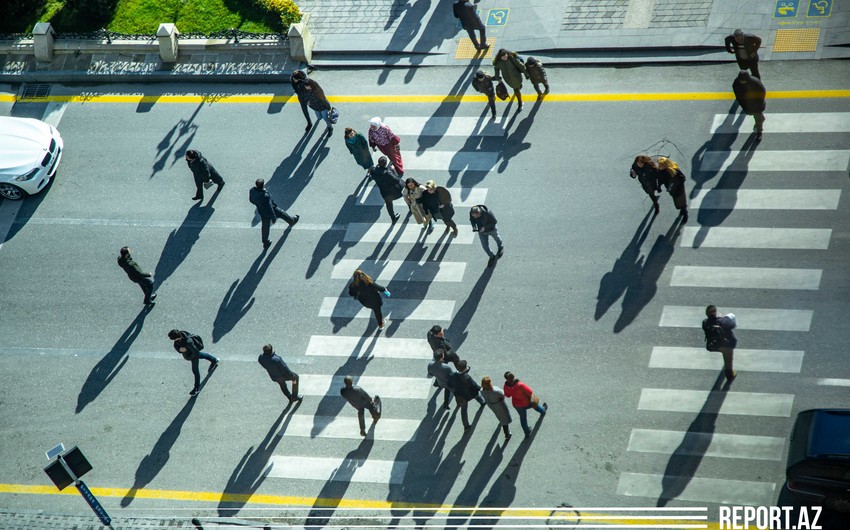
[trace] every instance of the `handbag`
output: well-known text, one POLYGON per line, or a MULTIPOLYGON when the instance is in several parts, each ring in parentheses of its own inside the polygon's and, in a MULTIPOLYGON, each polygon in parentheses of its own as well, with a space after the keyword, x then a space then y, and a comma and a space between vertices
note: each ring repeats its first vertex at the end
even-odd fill
POLYGON ((530 400, 530 402, 533 407, 537 407, 538 406, 540 402, 540 398, 536 394, 532 393, 530 400))
POLYGON ((506 100, 509 96, 506 86, 503 81, 499 81, 496 86, 496 93, 497 97, 501 100, 506 100))
POLYGON ((338 120, 339 116, 339 111, 334 107, 332 107, 329 112, 329 120, 332 124, 336 124, 338 120))
POLYGON ((212 180, 208 180, 204 182, 203 185, 205 189, 209 189, 213 185, 213 181, 212 180))

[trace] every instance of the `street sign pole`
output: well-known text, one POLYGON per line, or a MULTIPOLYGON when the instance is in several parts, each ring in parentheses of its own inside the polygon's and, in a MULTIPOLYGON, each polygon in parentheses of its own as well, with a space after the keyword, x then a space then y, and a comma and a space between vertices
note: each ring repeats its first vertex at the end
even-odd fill
POLYGON ((74 447, 66 452, 63 445, 59 444, 47 453, 48 458, 52 462, 44 469, 55 484, 61 490, 73 483, 79 492, 103 524, 111 529, 111 518, 93 494, 80 477, 92 469, 90 465, 78 448, 74 447), (67 456, 72 463, 65 460, 67 456), (55 465, 59 463, 59 469, 55 465))

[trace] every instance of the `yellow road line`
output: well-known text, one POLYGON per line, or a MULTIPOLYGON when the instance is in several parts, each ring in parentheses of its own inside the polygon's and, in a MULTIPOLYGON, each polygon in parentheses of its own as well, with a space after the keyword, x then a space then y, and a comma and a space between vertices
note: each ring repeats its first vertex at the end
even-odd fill
MULTIPOLYGON (((551 516, 550 509, 512 508, 505 509, 493 508, 459 507, 448 505, 420 503, 399 503, 376 500, 362 500, 255 494, 227 494, 219 492, 115 488, 101 488, 95 487, 90 489, 95 496, 106 498, 124 498, 221 503, 234 503, 246 505, 263 505, 301 507, 326 507, 343 509, 350 508, 385 510, 428 510, 438 514, 462 514, 492 517, 502 515, 513 518, 550 518, 562 524, 567 524, 576 517, 569 513, 570 508, 563 508, 565 513, 551 516)), ((653 523, 667 526, 679 525, 716 530, 720 529, 718 523, 697 519, 675 519, 673 514, 669 520, 664 516, 654 517, 653 521, 614 514, 590 513, 582 513, 579 517, 601 524, 638 526, 653 523)), ((16 484, 0 484, 0 493, 38 495, 78 495, 74 488, 67 488, 61 492, 52 486, 16 484)))
MULTIPOLYGON (((0 95, 0 101, 9 102, 119 103, 153 103, 210 104, 217 103, 240 104, 262 104, 295 102, 295 96, 285 96, 266 94, 249 95, 216 93, 187 95, 168 94, 160 95, 128 94, 102 94, 84 93, 76 95, 57 95, 34 99, 20 99, 15 95, 0 95)), ((732 100, 735 96, 729 91, 725 92, 638 93, 575 93, 549 94, 545 99, 549 102, 608 102, 631 101, 683 101, 732 100)), ((486 97, 482 95, 445 96, 441 95, 344 95, 328 97, 331 103, 486 103, 486 97)), ((850 90, 793 90, 768 92, 768 99, 817 99, 850 98, 850 90)))

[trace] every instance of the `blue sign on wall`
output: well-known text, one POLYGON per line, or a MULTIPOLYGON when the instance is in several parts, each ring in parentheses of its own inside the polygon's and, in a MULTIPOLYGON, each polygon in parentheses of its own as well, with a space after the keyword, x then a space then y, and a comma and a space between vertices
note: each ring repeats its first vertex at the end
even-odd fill
POLYGON ((509 14, 510 8, 494 8, 489 10, 486 23, 487 26, 505 26, 507 22, 509 14))
POLYGON ((798 12, 799 0, 777 0, 774 14, 774 18, 789 18, 796 17, 798 12))
POLYGON ((809 0, 809 4, 807 13, 807 17, 829 17, 831 14, 831 9, 833 0, 809 0))

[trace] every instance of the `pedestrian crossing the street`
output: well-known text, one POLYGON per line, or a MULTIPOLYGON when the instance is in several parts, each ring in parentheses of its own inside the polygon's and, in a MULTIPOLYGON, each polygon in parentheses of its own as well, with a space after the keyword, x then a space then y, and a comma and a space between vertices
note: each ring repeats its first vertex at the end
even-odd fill
MULTIPOLYGON (((700 428, 689 430, 654 429, 652 425, 633 425, 626 450, 635 453, 654 453, 669 457, 764 462, 781 462, 795 402, 795 394, 776 392, 778 386, 759 388, 740 384, 751 373, 770 373, 780 377, 797 377, 802 372, 805 351, 789 349, 758 349, 750 330, 794 334, 809 333, 815 316, 813 309, 796 303, 792 293, 821 290, 824 270, 797 265, 793 260, 777 261, 775 251, 828 251, 833 234, 831 213, 838 209, 843 191, 829 185, 831 171, 845 175, 850 165, 850 149, 807 149, 806 134, 850 133, 850 113, 845 112, 768 114, 763 145, 775 145, 769 140, 783 134, 795 134, 794 149, 774 150, 760 145, 753 150, 706 151, 692 170, 715 176, 696 191, 690 202, 692 222, 682 227, 678 247, 700 253, 685 264, 672 266, 669 285, 684 302, 688 288, 699 294, 699 305, 663 305, 658 323, 659 328, 687 328, 701 331, 706 305, 713 302, 723 314, 735 313, 739 342, 752 347, 734 350, 734 368, 740 373, 732 385, 696 388, 642 388, 635 408, 646 413, 689 415, 700 428), (770 418, 785 420, 774 436, 764 432, 722 432, 723 418, 770 418), (751 292, 788 292, 788 303, 770 307, 737 307, 724 304, 726 297, 740 301, 742 295, 751 292), (747 219, 760 226, 741 225, 735 216, 720 214, 724 223, 700 226, 701 214, 719 210, 748 212, 747 219), (753 250, 752 258, 739 265, 712 259, 716 249, 753 250), (792 171, 808 175, 793 189, 774 189, 767 183, 792 171), (720 173, 745 173, 752 188, 737 182, 738 188, 723 188, 720 173), (802 228, 792 221, 802 212, 821 226, 802 228), (776 212, 789 212, 788 223, 775 223, 776 212), (766 250, 772 251, 770 262, 756 263, 766 250)), ((694 474, 680 476, 666 468, 634 469, 619 474, 618 495, 721 504, 773 505, 779 484, 763 480, 737 480, 748 476, 717 475, 710 466, 703 466, 694 474)), ((658 345, 652 348, 648 366, 652 370, 724 371, 721 353, 707 352, 702 342, 658 345)), ((708 132, 717 135, 748 133, 752 123, 727 114, 716 114, 708 132)))

